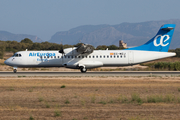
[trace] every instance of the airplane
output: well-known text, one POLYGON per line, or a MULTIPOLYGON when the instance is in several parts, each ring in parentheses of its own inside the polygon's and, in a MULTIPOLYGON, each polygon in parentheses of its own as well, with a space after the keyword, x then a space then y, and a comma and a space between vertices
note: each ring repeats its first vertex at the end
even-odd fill
POLYGON ((80 69, 81 73, 86 73, 87 69, 101 67, 106 66, 104 67, 123 66, 129 66, 154 60, 175 56, 176 54, 177 53, 169 52, 168 51, 174 31, 176 25, 174 24, 166 24, 161 26, 160 30, 158 32, 154 37, 144 44, 140 46, 125 49, 121 50, 94 50, 92 46, 93 45, 83 44, 78 47, 68 48, 60 50, 52 51, 27 51, 29 50, 16 52, 13 56, 4 61, 5 64, 13 67, 14 74, 15 72, 16 74, 18 66, 19 67, 64 67, 74 69, 80 69))

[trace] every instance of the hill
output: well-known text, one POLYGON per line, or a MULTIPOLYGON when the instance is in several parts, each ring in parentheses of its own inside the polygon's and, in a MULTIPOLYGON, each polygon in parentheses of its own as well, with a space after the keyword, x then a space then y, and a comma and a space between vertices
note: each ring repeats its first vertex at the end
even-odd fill
POLYGON ((173 49, 180 47, 180 42, 179 38, 180 30, 180 19, 172 19, 172 20, 152 21, 143 22, 139 23, 123 23, 116 25, 87 25, 81 26, 71 29, 68 31, 64 31, 58 32, 52 36, 49 42, 57 43, 61 43, 61 39, 64 45, 65 44, 75 44, 79 42, 79 40, 84 43, 92 44, 93 46, 104 45, 109 45, 113 44, 118 46, 119 44, 119 40, 125 40, 123 41, 129 45, 127 46, 137 46, 145 43, 157 33, 160 27, 164 24, 176 24, 175 32, 172 39, 172 44, 171 42, 170 48, 173 49))
POLYGON ((13 41, 18 41, 19 42, 25 38, 29 38, 30 39, 34 42, 43 42, 41 39, 36 36, 24 34, 15 34, 5 31, 0 31, 0 40, 5 41, 9 41, 7 40, 11 41, 15 40, 13 41))

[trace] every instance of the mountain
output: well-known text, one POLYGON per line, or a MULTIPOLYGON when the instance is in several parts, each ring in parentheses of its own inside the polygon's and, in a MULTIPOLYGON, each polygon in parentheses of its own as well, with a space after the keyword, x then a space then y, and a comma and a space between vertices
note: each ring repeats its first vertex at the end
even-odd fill
POLYGON ((58 43, 60 44, 61 42, 64 44, 72 44, 70 45, 77 44, 81 39, 81 42, 90 44, 96 47, 96 46, 101 45, 111 45, 113 44, 117 46, 119 45, 119 40, 123 40, 129 46, 137 46, 141 45, 145 43, 150 39, 155 36, 159 29, 163 24, 176 24, 175 32, 174 33, 170 47, 171 49, 180 48, 180 42, 179 38, 180 32, 180 19, 171 19, 171 20, 151 21, 144 22, 138 23, 123 23, 116 25, 87 25, 81 26, 71 29, 68 31, 64 31, 58 32, 52 36, 49 42, 58 43))
POLYGON ((30 39, 34 42, 43 42, 41 39, 36 36, 23 34, 15 34, 5 31, 0 31, 0 40, 4 41, 8 41, 9 40, 10 41, 15 40, 13 41, 18 41, 19 42, 25 38, 29 38, 30 39))

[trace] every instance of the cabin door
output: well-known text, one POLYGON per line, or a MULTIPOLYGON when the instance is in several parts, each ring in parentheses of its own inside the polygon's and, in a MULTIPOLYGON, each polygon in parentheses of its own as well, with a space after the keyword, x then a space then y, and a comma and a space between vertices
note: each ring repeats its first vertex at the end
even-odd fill
POLYGON ((128 62, 129 64, 133 64, 134 62, 134 56, 133 51, 129 51, 128 54, 128 62))

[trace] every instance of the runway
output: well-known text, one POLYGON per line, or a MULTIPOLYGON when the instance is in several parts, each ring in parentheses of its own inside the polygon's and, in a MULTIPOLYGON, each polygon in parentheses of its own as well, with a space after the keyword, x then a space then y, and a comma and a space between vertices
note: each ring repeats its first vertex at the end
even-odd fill
POLYGON ((85 73, 82 73, 78 71, 72 72, 73 71, 69 72, 39 72, 40 71, 36 72, 26 72, 28 71, 24 72, 20 72, 14 73, 9 71, 7 72, 0 72, 0 77, 18 77, 35 76, 60 76, 69 77, 67 76, 71 77, 76 76, 82 77, 81 76, 87 77, 102 76, 147 76, 151 77, 156 76, 180 76, 180 71, 111 71, 113 72, 109 71, 104 72, 100 71, 89 71, 85 73))

